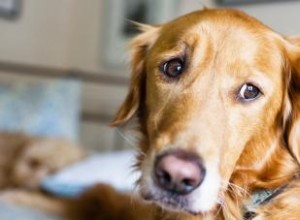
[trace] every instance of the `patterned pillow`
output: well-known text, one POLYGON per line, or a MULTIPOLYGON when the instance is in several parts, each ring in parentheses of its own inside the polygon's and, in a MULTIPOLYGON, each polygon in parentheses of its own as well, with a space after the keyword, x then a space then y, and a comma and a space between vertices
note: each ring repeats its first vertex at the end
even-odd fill
POLYGON ((18 82, 10 84, 0 84, 0 130, 14 132, 23 132, 31 135, 57 137, 61 137, 76 141, 79 135, 80 105, 81 107, 80 99, 81 89, 80 82, 76 80, 66 79, 61 80, 54 80, 45 82, 33 83, 26 83, 18 82))

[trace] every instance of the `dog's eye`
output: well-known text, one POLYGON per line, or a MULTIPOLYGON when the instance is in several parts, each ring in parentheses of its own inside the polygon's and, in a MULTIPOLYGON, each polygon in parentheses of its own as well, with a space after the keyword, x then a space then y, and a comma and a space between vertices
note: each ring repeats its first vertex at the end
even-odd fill
POLYGON ((34 159, 32 159, 28 161, 28 166, 33 169, 34 169, 38 168, 41 164, 38 160, 34 159))
POLYGON ((181 59, 177 58, 176 58, 164 63, 162 67, 162 70, 165 75, 171 78, 175 78, 179 76, 183 71, 184 67, 184 63, 181 59))
POLYGON ((257 87, 252 84, 248 83, 247 83, 243 85, 242 86, 239 91, 239 98, 245 101, 251 101, 257 98, 261 93, 261 91, 257 87))

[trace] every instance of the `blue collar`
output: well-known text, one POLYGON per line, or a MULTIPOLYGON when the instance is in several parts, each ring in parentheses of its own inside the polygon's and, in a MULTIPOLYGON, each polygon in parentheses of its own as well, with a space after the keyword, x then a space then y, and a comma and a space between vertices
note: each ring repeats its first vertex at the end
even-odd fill
POLYGON ((268 189, 264 189, 255 191, 250 197, 248 201, 246 202, 245 209, 244 220, 250 220, 256 216, 255 210, 261 205, 265 204, 271 200, 283 191, 287 186, 287 185, 288 184, 284 185, 272 190, 268 189))

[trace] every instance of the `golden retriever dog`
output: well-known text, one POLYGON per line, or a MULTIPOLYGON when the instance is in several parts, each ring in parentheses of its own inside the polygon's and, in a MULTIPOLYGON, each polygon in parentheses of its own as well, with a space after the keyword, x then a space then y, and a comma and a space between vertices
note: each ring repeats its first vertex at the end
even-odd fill
POLYGON ((57 171, 62 168, 75 162, 83 158, 87 154, 80 147, 69 141, 57 138, 32 137, 27 135, 15 133, 8 133, 2 132, 0 136, 0 201, 34 207, 50 212, 61 213, 63 209, 62 200, 49 196, 44 193, 40 192, 40 183, 45 177, 57 171))
POLYGON ((299 177, 300 147, 300 38, 285 37, 274 31, 254 18, 240 11, 231 9, 205 9, 185 15, 162 25, 139 25, 143 32, 132 40, 132 73, 130 91, 112 123, 113 126, 122 126, 136 116, 141 136, 137 167, 142 173, 138 184, 142 198, 153 202, 173 215, 172 219, 188 220, 193 219, 222 219, 231 220, 252 219, 259 220, 300 219, 300 181, 299 177))
POLYGON ((70 141, 59 138, 55 138, 33 137, 19 133, 8 133, 4 132, 0 134, 0 188, 13 187, 18 187, 30 189, 37 189, 43 178, 57 171, 62 168, 83 158, 85 154, 83 150, 70 141))
POLYGON ((38 188, 42 180, 46 177, 69 165, 82 159, 86 156, 86 152, 78 146, 70 141, 65 140, 60 138, 32 138, 26 145, 23 151, 19 152, 19 156, 15 159, 12 169, 11 167, 10 180, 12 185, 19 187, 25 187, 30 189, 34 189, 38 188))

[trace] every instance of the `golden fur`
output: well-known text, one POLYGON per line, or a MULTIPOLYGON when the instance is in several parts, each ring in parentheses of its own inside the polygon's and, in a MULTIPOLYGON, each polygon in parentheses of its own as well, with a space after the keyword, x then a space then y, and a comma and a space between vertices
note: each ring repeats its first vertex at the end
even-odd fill
POLYGON ((64 167, 81 159, 87 154, 72 142, 58 138, 52 138, 32 137, 24 134, 6 133, 1 132, 0 137, 0 201, 33 207, 46 211, 59 214, 64 213, 65 209, 65 200, 55 198, 40 191, 40 184, 44 177, 53 173, 64 167))
POLYGON ((70 164, 83 158, 85 154, 83 150, 71 142, 64 139, 31 137, 27 135, 10 133, 0 133, 0 188, 15 187, 19 187, 31 189, 37 189, 41 181, 45 176, 49 175, 70 164))
POLYGON ((139 219, 148 220, 156 219, 156 210, 152 207, 142 202, 139 198, 115 191, 111 186, 99 184, 92 187, 85 192, 78 198, 69 202, 68 208, 66 210, 67 219, 78 220, 115 220, 119 219, 130 220, 141 220, 139 219))
POLYGON ((141 134, 140 149, 137 166, 143 173, 138 183, 141 193, 145 197, 150 196, 157 204, 144 203, 137 198, 116 192, 108 186, 96 186, 90 189, 77 200, 63 202, 64 213, 68 218, 77 220, 90 219, 130 220, 134 219, 177 220, 242 220, 250 196, 259 189, 273 190, 283 187, 279 194, 257 207, 251 207, 255 215, 254 220, 298 219, 300 215, 300 181, 298 176, 300 159, 300 37, 283 37, 255 19, 238 10, 218 9, 206 9, 186 15, 168 23, 157 26, 141 25, 142 33, 132 40, 132 75, 129 93, 111 125, 122 126, 134 117, 137 117, 141 134), (200 188, 200 193, 193 192, 185 197, 187 202, 182 210, 175 205, 169 211, 168 197, 161 197, 161 191, 153 182, 153 170, 155 159, 164 152, 180 149, 200 156, 208 172, 200 188), (177 79, 171 79, 162 74, 161 64, 175 57, 184 59, 186 63, 183 73, 177 79), (261 89, 262 95, 256 100, 249 102, 241 102, 235 94, 244 83, 254 83, 261 89), (210 178, 209 183, 204 182, 210 178), (188 214, 193 211, 194 215, 188 214))
POLYGON ((165 206, 164 202, 158 199, 160 192, 151 179, 155 159, 165 151, 177 149, 193 152, 203 159, 208 175, 213 175, 216 181, 214 189, 206 188, 212 196, 205 198, 199 194, 196 199, 201 205, 207 200, 214 204, 208 208, 192 207, 193 201, 187 208, 198 212, 198 216, 185 215, 181 210, 173 216, 181 220, 198 219, 242 219, 245 204, 253 192, 260 189, 273 189, 288 184, 281 194, 275 197, 269 202, 255 209, 255 220, 268 219, 297 219, 300 215, 299 207, 300 203, 300 182, 294 175, 299 173, 300 147, 300 38, 282 36, 260 22, 240 11, 224 9, 207 9, 186 15, 168 23, 158 26, 142 25, 143 32, 132 41, 132 73, 130 90, 128 95, 112 123, 115 127, 123 125, 135 116, 138 118, 139 128, 142 134, 137 167, 143 172, 139 184, 143 196, 151 195, 159 205, 165 206), (263 94, 260 98, 248 103, 240 103, 236 97, 236 91, 242 84, 251 82, 258 84, 263 94), (182 74, 176 79, 170 79, 163 75, 159 67, 163 62, 175 58, 185 59, 187 64, 182 74))
POLYGON ((16 186, 26 187, 36 189, 40 183, 41 180, 46 176, 52 174, 65 167, 69 165, 82 159, 86 154, 83 149, 82 149, 75 144, 69 141, 61 139, 51 138, 34 138, 27 144, 22 152, 19 152, 18 158, 16 158, 14 166, 11 171, 11 179, 12 183, 16 186))

